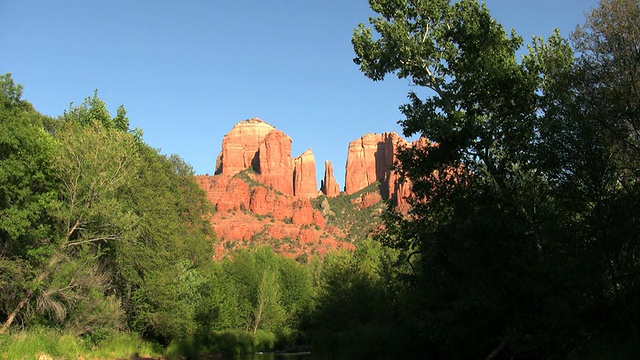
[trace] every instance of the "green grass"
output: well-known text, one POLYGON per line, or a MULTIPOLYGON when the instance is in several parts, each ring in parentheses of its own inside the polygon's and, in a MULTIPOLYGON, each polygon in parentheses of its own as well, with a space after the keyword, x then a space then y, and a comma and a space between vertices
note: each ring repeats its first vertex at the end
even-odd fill
POLYGON ((88 341, 71 333, 55 329, 35 328, 25 331, 16 332, 0 336, 0 359, 36 359, 47 356, 53 359, 74 359, 83 358, 88 360, 124 358, 130 358, 136 356, 161 356, 162 350, 159 346, 142 341, 136 334, 128 333, 121 333, 111 334, 96 344, 92 344, 88 341))

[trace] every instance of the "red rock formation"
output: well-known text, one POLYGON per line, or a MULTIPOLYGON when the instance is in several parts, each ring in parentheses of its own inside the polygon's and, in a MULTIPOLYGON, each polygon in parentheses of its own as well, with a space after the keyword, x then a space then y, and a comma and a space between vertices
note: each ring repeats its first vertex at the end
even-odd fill
POLYGON ((237 123, 229 133, 223 138, 222 151, 218 157, 215 174, 223 174, 232 176, 254 165, 257 161, 257 155, 260 145, 268 133, 276 128, 258 118, 254 118, 237 123))
POLYGON ((212 222, 217 234, 218 238, 223 241, 226 240, 233 240, 237 241, 242 240, 249 240, 253 238, 255 234, 259 233, 264 229, 264 225, 254 217, 248 214, 241 213, 237 213, 232 216, 214 216, 212 222))
POLYGON ((257 186, 252 190, 249 209, 253 213, 257 215, 272 215, 276 220, 283 221, 292 219, 293 215, 293 202, 291 197, 279 195, 272 190, 270 190, 262 186, 257 186))
POLYGON ((311 148, 294 159, 294 195, 303 198, 314 198, 318 196, 318 190, 315 157, 311 148))
POLYGON ((293 178, 294 170, 291 154, 292 139, 282 131, 278 130, 272 130, 266 135, 259 148, 258 163, 253 167, 260 175, 258 180, 267 186, 271 186, 284 194, 290 195, 294 194, 293 178))
POLYGON ((380 142, 379 136, 375 134, 367 134, 359 139, 352 141, 349 145, 347 160, 345 191, 348 195, 354 193, 364 188, 378 180, 376 174, 376 164, 377 166, 376 156, 380 142))
POLYGON ((340 193, 340 187, 334 176, 334 171, 332 163, 328 159, 325 162, 325 168, 324 179, 322 183, 321 191, 328 197, 337 197, 340 193))
MULTIPOLYGON (((396 172, 390 172, 389 189, 391 196, 392 203, 393 203, 397 206, 399 211, 405 213, 410 209, 410 204, 408 203, 408 199, 412 194, 412 189, 411 191, 412 184, 410 180, 405 178, 401 178, 396 172)), ((423 137, 422 137, 410 144, 401 141, 398 146, 409 146, 415 148, 422 149, 427 152, 429 147, 438 146, 436 144, 423 137)))
POLYGON ((392 197, 391 199, 393 204, 395 204, 400 212, 405 213, 410 209, 410 205, 408 202, 408 198, 412 195, 411 186, 411 182, 407 179, 400 179, 397 173, 393 173, 389 184, 394 184, 394 188, 391 191, 392 197))
POLYGON ((397 179, 391 176, 391 168, 394 163, 397 146, 406 146, 410 144, 396 133, 392 132, 391 133, 375 134, 368 134, 350 143, 347 161, 345 190, 347 194, 352 194, 378 181, 381 183, 381 194, 384 199, 390 199, 393 195, 397 179))
MULTIPOLYGON (((214 176, 196 176, 197 183, 206 191, 208 199, 212 201, 217 211, 211 215, 210 219, 219 239, 215 246, 216 259, 220 259, 228 254, 230 249, 255 244, 268 245, 278 252, 293 258, 315 254, 322 256, 332 249, 354 249, 353 244, 343 241, 347 235, 334 228, 325 229, 325 220, 320 211, 313 209, 310 199, 286 195, 262 185, 250 185, 240 176, 214 175, 214 176)), ((257 174, 253 178, 259 179, 261 175, 257 174)))
POLYGON ((362 195, 360 204, 360 208, 368 208, 377 204, 382 200, 380 193, 375 192, 373 193, 367 193, 362 195))
POLYGON ((309 200, 305 198, 299 198, 293 205, 293 223, 299 225, 316 225, 322 229, 325 227, 325 220, 320 211, 314 210, 309 200))
POLYGON ((245 182, 238 178, 224 175, 219 175, 215 176, 197 176, 196 179, 199 184, 205 191, 209 200, 214 204, 217 212, 224 212, 236 210, 243 210, 249 207, 250 203, 251 195, 249 187, 245 182))
MULTIPOLYGON (((318 196, 315 156, 310 149, 294 159, 291 155, 292 139, 283 132, 259 119, 251 119, 239 123, 225 136, 214 176, 198 176, 197 180, 217 210, 209 217, 220 239, 215 247, 218 258, 228 253, 229 249, 249 245, 256 242, 267 245, 288 256, 295 257, 314 254, 322 255, 331 249, 342 248, 353 249, 353 245, 345 241, 348 235, 344 231, 332 226, 326 226, 323 214, 312 207, 310 199, 318 196), (250 167, 256 172, 247 172, 240 176, 235 176, 250 167)), ((383 199, 389 199, 400 207, 401 211, 409 209, 405 198, 410 195, 410 183, 400 178, 391 168, 396 158, 396 148, 411 145, 396 133, 368 134, 349 144, 345 190, 347 194, 352 194, 376 182, 380 182, 380 192, 364 194, 355 200, 362 208, 374 206, 383 199)), ((340 195, 340 187, 335 178, 332 162, 326 161, 322 190, 329 198, 340 195)))
POLYGON ((294 159, 291 155, 292 139, 286 134, 260 119, 255 118, 239 122, 224 138, 221 152, 218 158, 215 173, 231 176, 235 175, 246 169, 253 168, 258 175, 258 181, 286 195, 294 195, 305 198, 312 198, 318 195, 315 157, 311 149, 294 159))

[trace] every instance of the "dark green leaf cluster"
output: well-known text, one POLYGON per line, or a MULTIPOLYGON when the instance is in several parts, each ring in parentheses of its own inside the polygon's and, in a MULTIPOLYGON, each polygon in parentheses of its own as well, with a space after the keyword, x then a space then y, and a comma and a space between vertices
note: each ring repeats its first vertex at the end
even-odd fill
MULTIPOLYGON (((402 251, 406 260, 404 269, 397 268, 398 293, 386 302, 401 304, 392 323, 409 332, 402 343, 423 356, 438 358, 564 358, 571 355, 603 357, 615 348, 626 357, 637 358, 640 268, 638 234, 640 222, 634 211, 640 201, 638 154, 640 117, 640 66, 638 60, 640 9, 636 0, 603 0, 573 35, 577 57, 570 43, 557 32, 547 40, 534 38, 528 53, 519 62, 515 55, 524 42, 514 32, 507 34, 479 1, 371 0, 370 5, 379 17, 369 19, 373 29, 361 24, 355 31, 352 42, 361 71, 372 80, 382 80, 389 73, 408 79, 419 90, 409 93, 409 104, 400 107, 406 119, 400 121, 406 136, 422 135, 425 145, 408 149, 399 154, 398 170, 412 181, 415 196, 410 214, 386 214, 386 231, 378 236, 383 243, 402 251), (615 338, 614 345, 602 345, 615 338)), ((325 312, 338 311, 358 297, 367 297, 385 287, 361 275, 354 283, 333 281, 325 312)), ((359 318, 332 329, 335 334, 358 330, 361 336, 376 327, 359 318)), ((338 337, 322 345, 339 354, 353 349, 338 337)), ((379 341, 399 342, 392 335, 377 333, 379 341)), ((337 277, 344 279, 359 272, 350 269, 337 277)), ((335 324, 325 317, 320 324, 335 324)), ((376 319, 372 312, 364 318, 376 319)))
MULTIPOLYGON (((224 338, 239 331, 255 340, 256 346, 244 349, 248 351, 268 351, 300 348, 308 342, 304 335, 307 319, 313 306, 315 289, 313 285, 311 272, 300 263, 277 254, 269 247, 239 249, 220 262, 212 264, 211 270, 197 288, 201 300, 196 310, 196 317, 199 327, 197 335, 200 347, 217 352, 234 352, 226 346, 224 338), (261 342, 260 337, 271 337, 271 341, 261 342)), ((241 337, 235 336, 233 343, 242 343, 241 337)))

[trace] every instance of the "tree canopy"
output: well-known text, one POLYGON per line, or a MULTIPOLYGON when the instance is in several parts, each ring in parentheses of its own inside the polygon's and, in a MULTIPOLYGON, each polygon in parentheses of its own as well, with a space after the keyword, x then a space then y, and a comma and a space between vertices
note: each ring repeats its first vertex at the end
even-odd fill
POLYGON ((403 1, 371 0, 371 8, 380 15, 370 19, 372 29, 362 24, 354 31, 353 42, 356 63, 367 77, 377 81, 389 74, 408 79, 418 89, 409 93, 409 103, 400 107, 405 118, 399 121, 407 136, 418 135, 427 139, 424 145, 402 151, 397 169, 412 181, 415 196, 409 217, 391 213, 381 241, 405 251, 414 271, 408 274, 406 297, 407 309, 416 319, 415 343, 426 342, 433 356, 448 358, 508 357, 539 358, 579 352, 590 338, 616 328, 611 319, 636 313, 629 300, 636 297, 638 277, 636 216, 630 213, 638 199, 635 160, 637 105, 637 47, 638 1, 604 0, 587 18, 587 23, 573 34, 577 55, 558 31, 548 39, 535 38, 522 60, 516 56, 524 41, 514 32, 508 33, 491 16, 486 6, 477 0, 445 1, 403 1))
POLYGON ((1 120, 2 175, 0 179, 0 235, 2 239, 0 258, 2 292, 3 334, 18 318, 20 324, 45 324, 69 329, 80 335, 129 328, 161 342, 187 337, 195 332, 195 304, 189 297, 189 283, 182 280, 188 273, 203 272, 213 254, 212 245, 216 235, 205 217, 209 209, 206 198, 195 182, 191 168, 177 156, 167 157, 145 144, 138 129, 130 130, 125 108, 121 106, 113 118, 97 93, 79 106, 73 106, 56 120, 42 116, 27 102, 21 99, 21 87, 14 84, 8 73, 1 78, 2 97, 1 120))

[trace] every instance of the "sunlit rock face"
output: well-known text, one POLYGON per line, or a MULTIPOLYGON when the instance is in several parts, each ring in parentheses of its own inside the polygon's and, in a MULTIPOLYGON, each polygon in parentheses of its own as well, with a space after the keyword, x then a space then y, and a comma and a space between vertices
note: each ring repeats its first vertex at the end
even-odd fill
POLYGON ((282 131, 274 129, 266 135, 260 145, 258 155, 258 161, 254 167, 255 171, 259 174, 258 180, 262 183, 279 191, 287 195, 294 195, 294 184, 293 186, 294 171, 293 160, 291 156, 292 148, 292 139, 282 131))
POLYGON ((412 145, 394 131, 380 134, 367 134, 353 141, 349 145, 346 170, 345 190, 346 194, 353 194, 376 182, 380 182, 380 196, 386 200, 393 200, 396 204, 406 202, 406 198, 409 194, 409 188, 396 172, 392 171, 392 167, 396 159, 396 155, 399 148, 412 145))
POLYGON ((314 209, 309 199, 317 197, 320 193, 318 188, 315 157, 311 148, 296 158, 292 158, 292 139, 286 134, 260 119, 254 118, 237 123, 223 139, 222 150, 218 157, 215 176, 197 176, 196 180, 216 210, 209 216, 219 238, 215 252, 220 258, 230 248, 255 242, 271 245, 277 251, 289 257, 317 254, 322 255, 333 249, 353 249, 353 244, 343 241, 346 236, 335 229, 325 225, 325 218, 319 210, 314 209))
POLYGON ((265 137, 276 128, 258 118, 254 118, 237 123, 229 133, 224 136, 221 153, 219 155, 217 161, 215 174, 223 174, 232 176, 257 164, 258 160, 257 156, 261 145, 265 137))
POLYGON ((337 181, 334 176, 334 170, 332 162, 326 159, 325 164, 324 180, 322 182, 321 191, 328 197, 335 197, 339 195, 341 191, 340 192, 340 187, 337 181))
MULTIPOLYGON (((321 255, 333 249, 354 249, 353 243, 346 241, 348 234, 332 225, 328 225, 322 211, 313 208, 311 200, 323 194, 330 198, 341 196, 341 188, 334 176, 333 163, 325 161, 324 177, 320 189, 318 188, 315 156, 311 148, 297 157, 292 157, 292 138, 261 119, 254 118, 237 123, 223 139, 222 148, 217 160, 215 176, 197 176, 196 180, 215 208, 210 217, 219 239, 215 246, 217 257, 227 254, 231 249, 256 243, 272 246, 276 251, 291 257, 321 255)), ((351 195, 375 183, 379 183, 379 189, 362 193, 350 200, 361 209, 373 207, 383 200, 389 200, 405 213, 408 209, 407 197, 411 196, 410 183, 391 170, 396 158, 398 149, 412 145, 396 133, 390 132, 381 134, 367 134, 349 144, 346 172, 344 194, 351 195)), ((325 205, 326 216, 331 216, 332 211, 325 205)))
POLYGON ((309 149, 294 159, 294 194, 299 197, 308 199, 317 197, 319 194, 316 171, 316 160, 313 151, 309 149))

